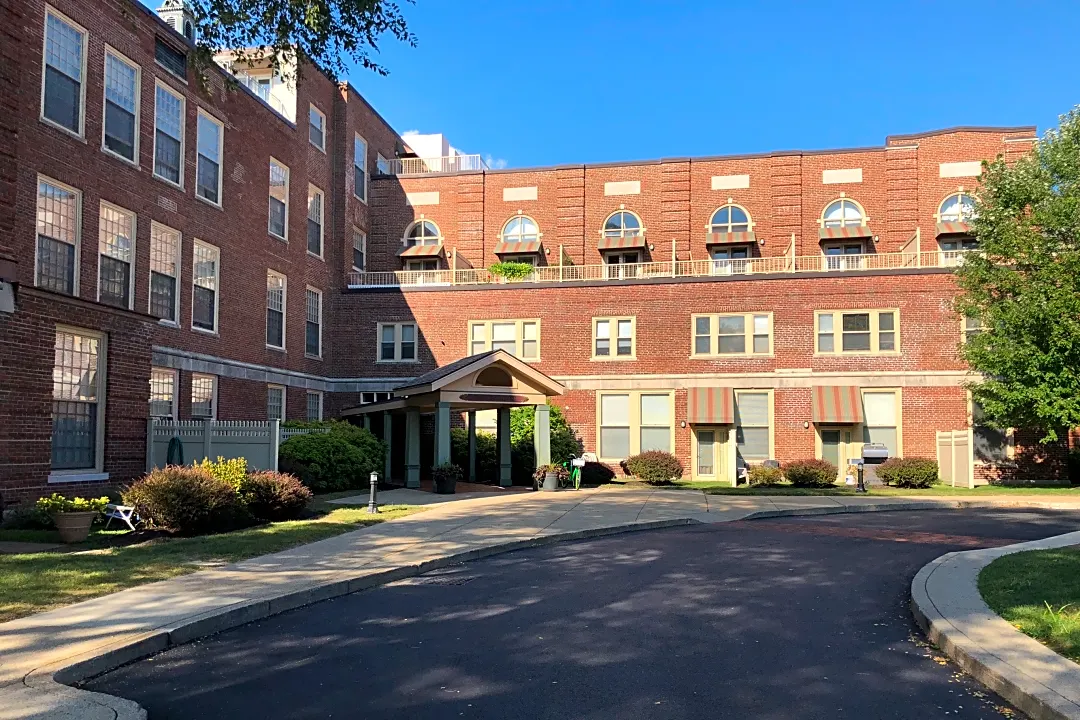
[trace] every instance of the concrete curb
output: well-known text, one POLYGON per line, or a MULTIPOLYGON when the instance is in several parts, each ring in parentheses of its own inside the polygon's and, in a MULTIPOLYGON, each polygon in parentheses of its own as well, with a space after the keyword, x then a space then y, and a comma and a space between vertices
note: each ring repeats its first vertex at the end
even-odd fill
POLYGON ((988 564, 999 557, 1017 552, 1063 547, 1080 543, 1080 531, 1003 547, 948 553, 927 564, 916 574, 911 587, 911 608, 916 621, 934 643, 977 680, 1010 702, 1033 720, 1080 720, 1080 666, 1059 655, 1037 641, 1023 634, 991 610, 982 599, 977 586, 978 573, 988 564))

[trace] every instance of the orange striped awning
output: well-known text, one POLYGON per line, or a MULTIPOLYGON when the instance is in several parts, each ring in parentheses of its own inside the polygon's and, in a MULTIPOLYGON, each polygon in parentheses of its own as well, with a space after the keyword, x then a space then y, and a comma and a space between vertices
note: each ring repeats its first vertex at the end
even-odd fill
POLYGON ((813 388, 812 403, 812 420, 816 423, 852 424, 863 422, 862 406, 860 388, 856 386, 821 386, 813 388))
POLYGON ((729 233, 725 232, 709 232, 706 238, 706 245, 751 244, 756 242, 755 232, 733 232, 729 233))
POLYGON ((734 424, 734 396, 732 388, 727 387, 688 388, 686 422, 702 424, 734 424))
POLYGON ((494 254, 534 254, 540 252, 541 242, 537 240, 535 241, 511 242, 500 242, 495 245, 494 254))
POLYGON ((600 251, 623 249, 642 248, 646 246, 646 241, 644 235, 640 234, 635 236, 611 237, 605 236, 601 238, 598 247, 600 251))
POLYGON ((947 235, 967 235, 971 233, 970 224, 966 222, 939 222, 936 227, 938 236, 947 235))
POLYGON ((863 225, 849 225, 844 227, 822 228, 819 231, 819 240, 853 239, 872 237, 873 234, 869 226, 863 225))
POLYGON ((436 257, 442 254, 444 249, 442 244, 436 245, 416 245, 404 248, 396 254, 400 257, 408 257, 412 258, 419 257, 436 257))

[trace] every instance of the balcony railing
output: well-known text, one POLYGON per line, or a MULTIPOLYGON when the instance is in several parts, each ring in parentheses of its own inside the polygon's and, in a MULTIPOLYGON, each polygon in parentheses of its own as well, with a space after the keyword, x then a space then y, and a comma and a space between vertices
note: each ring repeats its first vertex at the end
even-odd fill
POLYGON ((382 174, 391 175, 403 175, 424 174, 486 170, 487 166, 480 154, 472 155, 457 155, 440 157, 418 158, 396 158, 383 161, 379 163, 379 170, 382 174))
POLYGON ((882 253, 834 256, 781 256, 758 258, 722 260, 712 259, 621 264, 548 266, 537 267, 526 277, 512 280, 492 273, 486 269, 468 269, 421 271, 353 272, 348 274, 347 285, 352 288, 553 283, 583 281, 608 281, 659 278, 679 278, 772 275, 788 273, 819 273, 930 268, 950 268, 958 266, 966 256, 975 250, 882 253))

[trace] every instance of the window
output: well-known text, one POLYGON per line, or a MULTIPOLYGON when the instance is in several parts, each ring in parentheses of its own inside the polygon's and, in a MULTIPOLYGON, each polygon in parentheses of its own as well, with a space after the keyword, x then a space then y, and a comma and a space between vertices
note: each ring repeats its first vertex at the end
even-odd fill
POLYGON ((352 267, 354 271, 365 271, 366 243, 366 234, 359 230, 354 228, 353 231, 353 242, 352 247, 353 251, 352 260, 352 267))
POLYGON ((598 453, 601 458, 612 460, 620 460, 646 450, 661 450, 670 452, 673 447, 673 398, 670 392, 633 391, 616 393, 598 393, 598 453))
POLYGON ((70 295, 78 294, 78 278, 77 265, 79 250, 81 211, 81 194, 73 189, 39 177, 36 210, 37 254, 36 285, 47 290, 70 295))
POLYGON ((288 216, 289 169, 271 157, 269 172, 269 222, 268 229, 270 234, 282 240, 287 240, 288 216))
POLYGON ((86 32, 80 27, 69 21, 50 8, 46 11, 45 27, 44 64, 41 111, 42 118, 79 136, 83 135, 83 106, 85 95, 84 76, 86 48, 86 32))
POLYGON ((196 240, 194 244, 193 257, 193 279, 192 324, 193 328, 213 332, 217 332, 219 266, 219 249, 196 240))
POLYGON ((621 210, 611 214, 605 221, 602 233, 604 237, 613 238, 635 237, 640 236, 643 232, 641 225, 640 218, 632 212, 621 210))
POLYGON ((469 322, 469 353, 473 355, 492 350, 501 349, 521 359, 535 361, 539 361, 539 320, 496 320, 469 322))
POLYGON ((321 327, 322 293, 318 290, 308 287, 306 293, 306 321, 305 354, 310 357, 321 357, 321 327))
POLYGON ((765 391, 735 391, 735 418, 737 454, 746 463, 758 463, 771 458, 771 445, 772 395, 765 391))
POLYGON ((540 233, 537 225, 532 218, 525 216, 512 217, 504 226, 501 236, 502 241, 506 243, 513 243, 536 242, 540 239, 540 233))
POLYGON ((152 221, 151 229, 149 312, 163 321, 174 324, 178 322, 179 314, 179 284, 180 270, 181 236, 179 232, 152 221))
POLYGON ((140 68, 125 59, 108 47, 105 54, 105 82, 104 101, 103 146, 106 150, 113 153, 126 160, 137 163, 138 143, 138 114, 140 91, 140 68))
POLYGON ((307 391, 306 396, 306 419, 309 421, 321 421, 323 418, 323 393, 318 391, 307 391))
POLYGON ((173 74, 186 81, 186 54, 173 48, 158 37, 155 41, 155 56, 157 63, 173 74))
POLYGON ((826 270, 842 271, 863 269, 865 264, 864 247, 861 242, 844 242, 840 243, 822 243, 822 249, 826 270))
POLYGON ((864 225, 864 214, 860 205, 851 199, 844 198, 831 202, 825 209, 822 216, 823 228, 838 228, 864 225))
POLYGON ((710 221, 710 232, 717 233, 749 232, 752 224, 748 213, 741 206, 730 204, 722 207, 715 211, 710 221))
POLYGON ((973 455, 976 462, 987 464, 997 464, 1009 462, 1012 458, 1014 451, 1014 435, 1012 429, 1001 429, 990 426, 984 419, 984 413, 980 405, 972 399, 972 415, 973 455))
POLYGON ((185 99, 181 96, 176 94, 158 82, 155 93, 155 123, 154 172, 156 176, 179 186, 183 185, 184 131, 185 99))
POLYGON ((197 160, 196 195, 215 205, 221 205, 221 162, 223 138, 223 125, 200 110, 198 117, 197 136, 197 160))
POLYGON ((103 423, 104 417, 105 338, 99 334, 78 330, 57 328, 54 347, 51 465, 53 471, 100 470, 102 466, 103 423))
POLYGON ((357 198, 366 203, 367 199, 367 144, 365 140, 358 135, 354 136, 354 193, 357 198))
POLYGON ((192 418, 214 419, 216 415, 217 377, 213 375, 196 374, 192 374, 191 409, 192 418))
POLYGON ((376 402, 380 402, 389 400, 393 397, 393 392, 363 392, 361 395, 361 404, 368 404, 376 402))
POLYGON ((269 385, 267 399, 267 419, 272 420, 285 421, 285 388, 281 386, 269 385))
POLYGON ((421 220, 410 225, 405 235, 405 243, 407 247, 422 245, 437 245, 441 244, 441 234, 437 225, 431 221, 425 220, 421 220))
POLYGON ((985 327, 980 318, 972 317, 965 317, 963 320, 962 332, 964 342, 968 342, 974 337, 985 331, 985 327))
POLYGON ((325 151, 325 131, 326 119, 324 114, 317 108, 313 105, 309 105, 309 139, 310 143, 319 149, 325 151))
POLYGON ((404 266, 404 270, 409 271, 434 271, 439 269, 439 263, 438 259, 406 259, 404 266))
POLYGON ((593 323, 594 331, 594 359, 634 359, 636 354, 635 342, 636 330, 636 318, 595 318, 593 323))
POLYGON ((417 327, 415 323, 409 322, 405 323, 378 323, 379 349, 379 362, 413 362, 417 360, 417 327))
POLYGON ((171 369, 151 368, 149 411, 151 417, 176 419, 176 371, 171 369))
POLYGON ((765 313, 760 314, 748 313, 744 314, 699 315, 692 316, 693 332, 693 356, 758 355, 769 355, 772 351, 772 315, 765 313))
POLYGON ((377 153, 377 172, 381 175, 392 175, 391 162, 384 157, 381 153, 377 153))
POLYGON ((899 457, 901 453, 898 432, 900 425, 900 409, 899 394, 896 390, 880 391, 863 391, 862 397, 864 414, 863 434, 865 443, 882 443, 888 448, 890 457, 899 457))
MULTIPOLYGON (((953 239, 945 239, 939 240, 940 249, 946 253, 953 252, 976 250, 980 247, 977 239, 971 238, 955 238, 953 239)), ((959 260, 958 257, 953 260, 959 260)))
POLYGON ((112 205, 101 202, 99 214, 99 266, 98 301, 113 306, 128 309, 133 308, 132 270, 134 259, 135 215, 112 205))
POLYGON ((976 216, 974 197, 961 191, 947 197, 939 207, 938 222, 968 222, 976 216))
POLYGON ((893 353, 899 351, 898 310, 867 310, 865 311, 823 311, 816 313, 817 339, 817 352, 821 354, 852 353, 893 353))
POLYGON ((283 350, 285 346, 285 321, 287 278, 283 275, 268 269, 267 276, 266 346, 283 350))
POLYGON ((307 242, 307 253, 321 258, 323 245, 323 213, 324 197, 322 192, 316 187, 309 185, 308 199, 307 242))

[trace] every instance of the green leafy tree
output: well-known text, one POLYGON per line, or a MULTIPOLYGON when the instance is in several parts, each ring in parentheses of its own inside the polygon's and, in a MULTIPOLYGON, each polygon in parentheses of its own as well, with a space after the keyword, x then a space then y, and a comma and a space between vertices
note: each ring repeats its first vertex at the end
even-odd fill
POLYGON ((1057 441, 1064 428, 1080 426, 1080 197, 1080 107, 1062 117, 1060 127, 1048 132, 1031 153, 1008 165, 1001 157, 985 165, 972 224, 982 252, 966 258, 956 273, 961 292, 954 307, 963 317, 978 318, 984 329, 961 346, 961 355, 984 379, 970 384, 971 393, 982 409, 985 422, 993 426, 1030 428, 1039 432, 1043 443, 1057 441))

